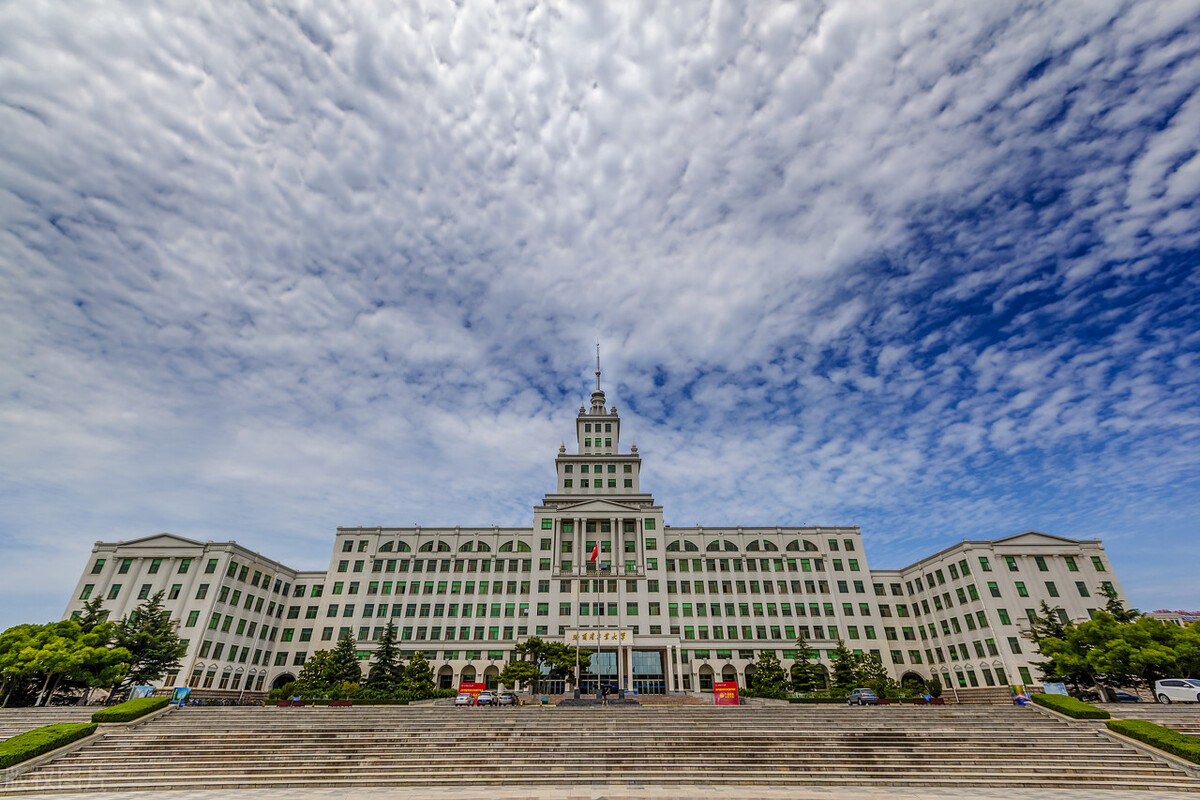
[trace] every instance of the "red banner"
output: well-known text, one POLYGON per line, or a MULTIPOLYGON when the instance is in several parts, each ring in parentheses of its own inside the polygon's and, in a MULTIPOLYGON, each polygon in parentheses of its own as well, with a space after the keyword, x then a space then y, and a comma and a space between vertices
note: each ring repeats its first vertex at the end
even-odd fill
POLYGON ((715 701, 715 705, 739 705, 738 685, 736 681, 730 681, 726 682, 714 682, 715 701))
POLYGON ((475 697, 476 697, 482 692, 486 690, 486 683, 482 682, 460 682, 459 689, 458 688, 459 693, 470 694, 475 697))

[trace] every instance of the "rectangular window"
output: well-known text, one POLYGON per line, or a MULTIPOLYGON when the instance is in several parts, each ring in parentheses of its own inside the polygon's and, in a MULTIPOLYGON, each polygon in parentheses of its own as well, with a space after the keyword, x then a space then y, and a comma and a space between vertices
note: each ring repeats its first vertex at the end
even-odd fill
POLYGON ((1058 591, 1054 582, 1050 581, 1046 581, 1045 584, 1047 591, 1051 597, 1059 597, 1058 591))
POLYGON ((99 574, 103 569, 105 563, 105 559, 97 559, 92 568, 91 573, 94 574, 99 574))
POLYGON ((1035 562, 1037 566, 1038 570, 1043 572, 1048 571, 1048 567, 1046 563, 1045 558, 1041 556, 1035 556, 1035 562))
POLYGON ((1028 597, 1029 595, 1027 588, 1023 582, 1018 581, 1014 583, 1019 597, 1028 597))
POLYGON ((132 564, 133 560, 128 558, 122 560, 121 564, 118 570, 119 574, 126 574, 129 570, 132 564))
POLYGON ((1075 583, 1078 592, 1081 597, 1089 597, 1089 593, 1085 582, 1077 581, 1075 583))
POLYGON ((1097 556, 1091 556, 1091 561, 1093 566, 1096 571, 1101 572, 1106 571, 1101 557, 1097 556))
POLYGON ((107 599, 112 600, 117 598, 120 590, 121 586, 120 584, 111 584, 107 599))
POLYGON ((148 574, 157 574, 161 566, 163 559, 161 558, 153 558, 150 565, 148 569, 148 574))

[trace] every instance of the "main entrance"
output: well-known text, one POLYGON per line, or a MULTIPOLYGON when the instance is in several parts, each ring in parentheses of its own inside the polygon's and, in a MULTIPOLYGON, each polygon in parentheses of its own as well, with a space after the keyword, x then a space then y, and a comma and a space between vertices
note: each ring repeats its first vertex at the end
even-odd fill
MULTIPOLYGON (((666 672, 664 668, 665 652, 661 650, 635 650, 629 651, 630 662, 627 666, 632 669, 621 671, 625 679, 625 688, 633 689, 640 694, 667 694, 666 672), (624 674, 631 670, 632 675, 624 674)), ((600 682, 614 687, 618 687, 618 675, 617 652, 602 651, 593 655, 586 665, 581 665, 580 688, 584 694, 595 694, 600 682)))

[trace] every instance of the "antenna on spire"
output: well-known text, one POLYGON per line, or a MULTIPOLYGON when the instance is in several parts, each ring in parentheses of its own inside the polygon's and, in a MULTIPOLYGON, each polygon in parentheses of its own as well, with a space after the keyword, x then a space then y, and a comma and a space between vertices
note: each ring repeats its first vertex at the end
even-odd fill
POLYGON ((600 383, 601 372, 600 367, 600 344, 597 342, 596 349, 596 388, 599 392, 601 388, 600 383))

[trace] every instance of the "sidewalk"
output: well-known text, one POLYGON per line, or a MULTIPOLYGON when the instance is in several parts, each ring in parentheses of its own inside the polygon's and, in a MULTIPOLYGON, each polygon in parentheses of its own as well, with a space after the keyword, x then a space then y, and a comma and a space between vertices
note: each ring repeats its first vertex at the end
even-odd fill
POLYGON ((1197 793, 1115 791, 964 787, 953 790, 892 787, 848 788, 775 789, 746 786, 632 786, 613 784, 565 790, 561 787, 520 786, 443 789, 422 788, 353 790, 325 789, 253 789, 234 791, 108 792, 69 794, 23 795, 51 800, 247 800, 416 800, 428 798, 435 800, 526 800, 532 796, 542 800, 721 800, 877 800, 885 795, 888 800, 1178 800, 1200 797, 1197 793))

